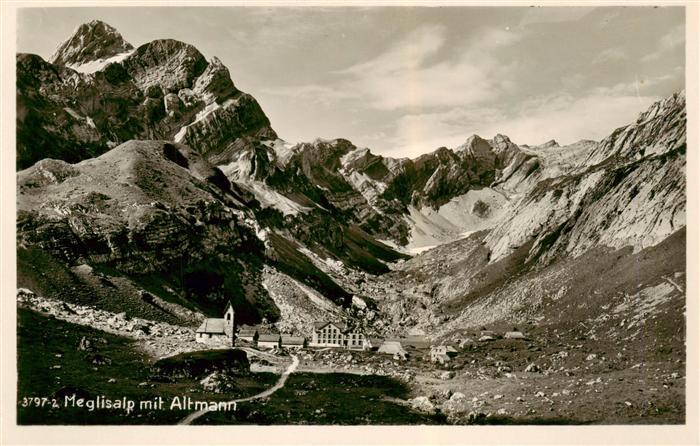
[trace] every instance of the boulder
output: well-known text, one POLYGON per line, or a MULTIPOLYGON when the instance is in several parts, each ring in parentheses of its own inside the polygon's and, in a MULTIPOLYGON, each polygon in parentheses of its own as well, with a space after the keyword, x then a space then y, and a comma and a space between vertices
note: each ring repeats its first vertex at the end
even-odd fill
POLYGON ((444 371, 439 376, 441 380, 449 380, 454 378, 455 376, 455 372, 453 371, 444 371))
POLYGON ((175 117, 180 111, 181 102, 177 94, 173 93, 168 93, 164 98, 164 103, 165 111, 168 116, 175 117))
POLYGON ((84 336, 83 336, 79 342, 77 349, 79 351, 87 351, 92 350, 92 344, 90 340, 84 336))
POLYGON ((540 371, 540 369, 536 364, 532 363, 525 368, 524 372, 536 373, 540 371))
POLYGON ((450 400, 461 400, 466 398, 466 395, 460 392, 456 392, 451 395, 450 400))
POLYGON ((517 339, 524 340, 528 338, 521 332, 519 331, 510 331, 505 333, 504 338, 509 339, 517 339))
POLYGON ((435 407, 430 401, 428 397, 424 396, 420 396, 409 400, 410 406, 414 409, 422 412, 426 412, 431 413, 435 411, 435 407))

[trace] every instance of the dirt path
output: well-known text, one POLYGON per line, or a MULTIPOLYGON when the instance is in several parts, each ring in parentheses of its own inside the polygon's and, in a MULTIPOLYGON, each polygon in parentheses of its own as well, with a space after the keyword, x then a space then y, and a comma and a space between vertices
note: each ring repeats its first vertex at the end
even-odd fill
POLYGON ((327 374, 335 374, 333 373, 342 374, 365 375, 369 375, 373 374, 366 371, 360 368, 350 368, 346 369, 341 367, 334 368, 332 367, 312 366, 303 366, 297 369, 298 372, 304 373, 327 374))
MULTIPOLYGON (((295 371, 299 363, 298 357, 296 355, 292 355, 292 363, 284 372, 274 386, 258 394, 249 397, 232 400, 229 402, 232 403, 245 402, 266 397, 269 396, 284 386, 289 375, 295 371)), ((188 425, 209 411, 209 409, 203 409, 198 411, 194 412, 178 422, 178 425, 188 425)))
POLYGON ((280 362, 281 357, 276 355, 258 350, 248 347, 238 347, 238 349, 242 350, 248 354, 262 358, 276 363, 280 362))

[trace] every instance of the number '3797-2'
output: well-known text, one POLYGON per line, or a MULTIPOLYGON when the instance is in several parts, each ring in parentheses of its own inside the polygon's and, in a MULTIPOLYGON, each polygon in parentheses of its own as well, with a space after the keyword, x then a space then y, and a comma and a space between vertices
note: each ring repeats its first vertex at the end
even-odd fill
POLYGON ((20 404, 23 407, 44 407, 59 408, 60 406, 58 402, 55 398, 41 397, 23 397, 20 404))

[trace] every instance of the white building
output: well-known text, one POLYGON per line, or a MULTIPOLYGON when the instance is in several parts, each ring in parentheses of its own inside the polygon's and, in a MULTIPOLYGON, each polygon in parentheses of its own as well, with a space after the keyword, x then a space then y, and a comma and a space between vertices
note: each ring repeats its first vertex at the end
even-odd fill
POLYGON ((234 326, 235 314, 230 300, 225 309, 223 318, 209 318, 205 319, 196 331, 195 338, 196 342, 212 345, 222 345, 233 346, 234 338, 234 326))
POLYGON ((311 342, 309 344, 310 347, 335 347, 351 349, 364 350, 370 348, 368 341, 363 333, 359 331, 349 329, 345 323, 333 322, 324 322, 315 323, 314 325, 311 342))
POLYGON ((314 328, 311 342, 309 345, 313 347, 343 347, 345 344, 345 337, 344 333, 347 327, 344 323, 330 322, 320 322, 314 324, 314 328))

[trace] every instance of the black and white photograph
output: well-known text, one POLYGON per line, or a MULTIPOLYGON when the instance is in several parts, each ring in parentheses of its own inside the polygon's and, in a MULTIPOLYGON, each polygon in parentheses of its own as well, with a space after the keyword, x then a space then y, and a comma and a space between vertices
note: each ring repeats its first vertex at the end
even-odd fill
POLYGON ((16 319, 3 315, 3 325, 15 327, 16 426, 192 425, 435 426, 687 425, 688 386, 688 314, 686 134, 690 127, 686 113, 687 4, 629 5, 396 5, 24 6, 17 8, 15 65, 14 106, 14 241, 15 294, 2 297, 16 307, 16 319))

